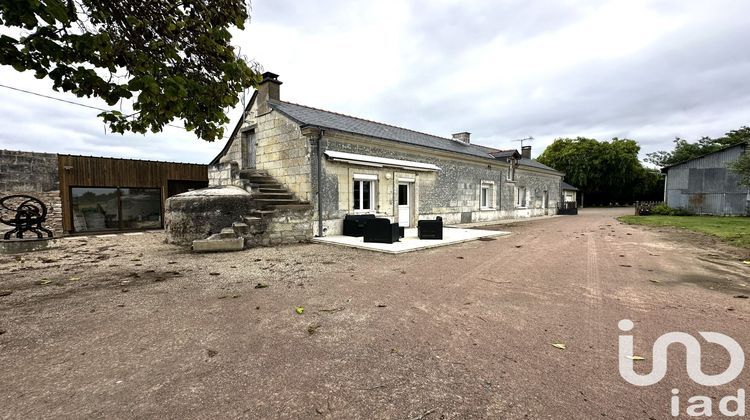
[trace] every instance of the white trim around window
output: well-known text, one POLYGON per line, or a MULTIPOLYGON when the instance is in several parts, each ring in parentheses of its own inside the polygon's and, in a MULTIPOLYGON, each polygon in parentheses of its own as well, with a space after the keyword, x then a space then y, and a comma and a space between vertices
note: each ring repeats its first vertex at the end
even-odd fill
POLYGON ((515 192, 516 200, 515 204, 516 208, 527 208, 528 202, 528 191, 526 187, 520 186, 515 188, 515 192))
POLYGON ((495 183, 492 181, 482 181, 480 185, 480 210, 490 210, 495 208, 495 183))
POLYGON ((375 191, 377 184, 377 176, 374 176, 375 181, 371 178, 367 179, 358 178, 356 174, 353 180, 352 197, 352 212, 372 212, 376 210, 375 198, 376 196, 375 191))

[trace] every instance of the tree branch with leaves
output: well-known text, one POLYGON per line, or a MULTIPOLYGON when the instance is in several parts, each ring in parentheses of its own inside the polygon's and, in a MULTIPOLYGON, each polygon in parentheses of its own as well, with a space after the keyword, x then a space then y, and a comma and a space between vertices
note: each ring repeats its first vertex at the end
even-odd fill
POLYGON ((33 71, 37 78, 50 78, 54 90, 72 93, 80 97, 99 97, 112 107, 124 100, 132 101, 133 112, 128 114, 114 109, 98 114, 114 132, 158 132, 175 119, 181 120, 186 128, 204 140, 212 141, 223 137, 223 125, 230 122, 225 111, 236 105, 245 89, 257 86, 260 80, 258 65, 238 57, 230 43, 232 26, 242 30, 249 18, 248 5, 244 0, 118 0, 12 0, 0 2, 0 24, 8 28, 0 38, 0 64, 11 66, 19 72, 33 71))

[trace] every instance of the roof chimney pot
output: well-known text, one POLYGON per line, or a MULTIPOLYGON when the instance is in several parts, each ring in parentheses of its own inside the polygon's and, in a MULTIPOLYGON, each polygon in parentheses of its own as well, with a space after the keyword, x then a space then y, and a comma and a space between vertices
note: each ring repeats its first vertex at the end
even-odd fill
POLYGON ((521 150, 521 154, 522 158, 529 159, 531 159, 531 151, 532 147, 530 146, 522 146, 521 150))
POLYGON ((283 83, 278 80, 278 75, 271 72, 266 72, 262 74, 262 80, 258 86, 257 107, 258 115, 261 115, 271 111, 268 104, 268 100, 280 100, 280 85, 283 83))
POLYGON ((459 132, 461 133, 456 133, 452 135, 453 139, 457 141, 460 141, 467 144, 470 144, 470 137, 471 133, 467 132, 459 132))

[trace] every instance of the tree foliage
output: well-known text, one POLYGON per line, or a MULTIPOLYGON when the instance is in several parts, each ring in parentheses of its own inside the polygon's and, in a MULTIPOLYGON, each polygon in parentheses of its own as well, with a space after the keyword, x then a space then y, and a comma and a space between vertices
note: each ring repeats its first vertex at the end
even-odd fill
POLYGON ((243 90, 256 85, 260 76, 255 66, 238 57, 230 44, 230 27, 243 28, 249 16, 246 0, 10 0, 0 2, 0 24, 7 28, 0 37, 0 64, 9 65, 18 71, 34 71, 36 78, 51 78, 55 90, 70 92, 80 97, 99 97, 112 107, 122 100, 132 100, 133 113, 129 115, 113 110, 99 114, 115 133, 158 131, 174 119, 181 119, 188 130, 193 130, 202 139, 212 141, 224 135, 221 126, 229 122, 224 109, 236 105, 243 90))
POLYGON ((729 168, 738 174, 740 178, 740 184, 750 187, 750 145, 749 145, 739 159, 729 165, 729 168))
POLYGON ((539 156, 538 161, 555 169, 565 173, 565 180, 578 188, 584 193, 586 202, 592 204, 630 203, 636 200, 645 200, 660 199, 663 193, 663 180, 660 172, 643 167, 638 157, 640 146, 633 140, 615 138, 608 142, 589 138, 579 137, 574 139, 568 138, 557 139, 539 156))
POLYGON ((659 151, 647 154, 646 161, 660 167, 667 166, 682 162, 714 152, 728 146, 734 145, 744 141, 750 141, 750 127, 745 127, 728 132, 722 137, 717 138, 703 137, 695 142, 690 142, 684 139, 678 138, 674 140, 675 146, 672 151, 659 151))

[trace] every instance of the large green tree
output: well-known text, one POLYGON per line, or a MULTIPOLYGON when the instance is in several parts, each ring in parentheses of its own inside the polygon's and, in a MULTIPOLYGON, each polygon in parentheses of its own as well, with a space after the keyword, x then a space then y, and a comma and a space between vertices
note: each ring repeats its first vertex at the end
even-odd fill
POLYGON ((662 177, 658 172, 644 167, 638 159, 640 147, 634 140, 614 138, 610 141, 600 141, 589 138, 579 137, 574 139, 564 138, 555 140, 538 158, 540 162, 565 173, 565 180, 579 188, 584 194, 588 203, 593 204, 628 203, 638 200, 658 199, 663 194, 662 177))
POLYGON ((659 151, 647 154, 646 161, 660 167, 666 166, 682 162, 711 153, 731 145, 750 140, 750 127, 742 127, 742 128, 728 132, 724 136, 717 138, 703 137, 693 143, 681 138, 674 139, 674 149, 670 151, 659 151))
POLYGON ((230 122, 225 110, 237 104, 244 89, 257 85, 259 75, 255 65, 239 58, 230 44, 232 27, 243 29, 249 17, 247 3, 243 0, 2 0, 0 4, 0 25, 5 27, 0 36, 0 64, 9 65, 19 71, 32 71, 37 78, 50 78, 54 89, 69 92, 81 97, 98 97, 114 108, 122 99, 132 102, 133 112, 126 114, 114 109, 99 114, 116 133, 159 131, 172 120, 179 119, 202 139, 211 141, 223 136, 223 124, 230 122))

